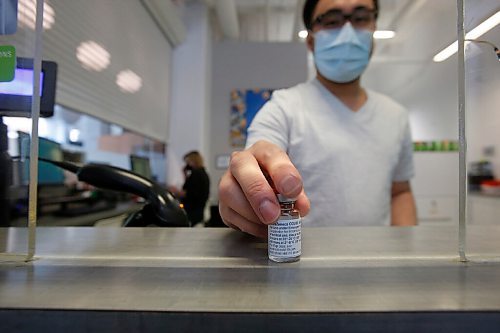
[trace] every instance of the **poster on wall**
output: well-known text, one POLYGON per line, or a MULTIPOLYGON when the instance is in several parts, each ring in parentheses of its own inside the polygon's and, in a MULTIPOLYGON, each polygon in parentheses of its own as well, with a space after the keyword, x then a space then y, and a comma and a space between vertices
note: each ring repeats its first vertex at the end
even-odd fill
POLYGON ((230 126, 230 142, 232 147, 244 147, 246 140, 248 127, 256 114, 265 103, 270 99, 272 91, 271 89, 262 89, 240 90, 235 89, 231 91, 230 126))

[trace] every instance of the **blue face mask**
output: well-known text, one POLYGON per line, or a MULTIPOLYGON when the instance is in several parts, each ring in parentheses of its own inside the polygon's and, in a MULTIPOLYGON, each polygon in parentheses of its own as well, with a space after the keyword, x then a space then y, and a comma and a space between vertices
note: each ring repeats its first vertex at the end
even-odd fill
POLYGON ((326 78, 334 82, 341 83, 351 82, 358 78, 366 68, 368 64, 372 47, 372 38, 373 32, 368 30, 355 30, 349 21, 340 29, 333 29, 317 31, 314 35, 315 40, 314 45, 314 57, 316 66, 319 72, 326 78))

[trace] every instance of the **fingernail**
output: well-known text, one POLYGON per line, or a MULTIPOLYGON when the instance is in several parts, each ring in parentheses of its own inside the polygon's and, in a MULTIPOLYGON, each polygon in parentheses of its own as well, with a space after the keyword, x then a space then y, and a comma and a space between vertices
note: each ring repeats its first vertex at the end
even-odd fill
POLYGON ((279 208, 276 204, 271 201, 267 199, 266 199, 260 204, 259 209, 259 211, 262 217, 266 223, 271 223, 277 220, 279 216, 280 212, 279 208))
POLYGON ((295 176, 289 175, 281 181, 280 185, 281 189, 284 193, 282 194, 289 194, 297 192, 300 189, 301 185, 300 181, 295 176))

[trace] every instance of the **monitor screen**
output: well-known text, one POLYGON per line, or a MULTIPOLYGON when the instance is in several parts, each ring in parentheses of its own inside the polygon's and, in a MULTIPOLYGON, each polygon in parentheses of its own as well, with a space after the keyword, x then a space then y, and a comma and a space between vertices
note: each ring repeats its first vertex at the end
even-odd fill
MULTIPOLYGON (((62 169, 47 162, 39 161, 38 168, 38 182, 40 185, 63 184, 65 179, 63 170, 62 169)), ((21 166, 22 170, 21 175, 21 182, 25 185, 29 183, 29 169, 30 139, 29 134, 22 132, 18 132, 19 148, 21 159, 21 166)), ((63 152, 60 144, 54 141, 40 137, 39 140, 39 157, 59 161, 63 161, 63 152)))
POLYGON ((137 156, 132 155, 130 158, 131 162, 131 168, 133 172, 151 180, 152 178, 152 174, 151 169, 150 162, 149 158, 137 156))
POLYGON ((63 150, 63 160, 67 162, 71 162, 73 163, 80 164, 84 163, 85 159, 85 154, 82 152, 71 151, 63 150))
MULTIPOLYGON (((34 73, 33 66, 33 59, 17 57, 16 62, 15 76, 13 81, 0 83, 0 116, 23 117, 30 117, 32 104, 33 77, 34 73)), ((40 117, 49 117, 53 115, 54 111, 56 89, 57 67, 56 63, 48 61, 42 61, 40 76, 40 117)))
MULTIPOLYGON (((10 82, 0 82, 0 94, 6 94, 20 96, 31 96, 33 91, 33 76, 34 74, 32 69, 26 69, 16 68, 14 80, 10 82)), ((39 95, 42 96, 43 86, 43 78, 44 74, 43 71, 40 74, 40 84, 39 95)))

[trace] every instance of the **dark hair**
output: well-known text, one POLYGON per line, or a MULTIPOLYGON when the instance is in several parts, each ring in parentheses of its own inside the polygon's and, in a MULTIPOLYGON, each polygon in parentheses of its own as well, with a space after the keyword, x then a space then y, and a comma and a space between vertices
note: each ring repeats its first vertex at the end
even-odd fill
MULTIPOLYGON (((320 0, 306 0, 303 10, 303 19, 304 25, 308 31, 312 29, 312 16, 317 4, 320 0)), ((378 0, 373 0, 376 12, 377 11, 378 13, 379 7, 378 0)))

